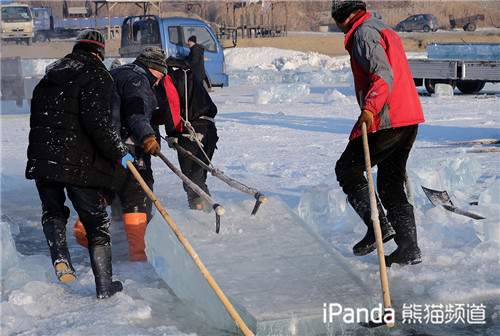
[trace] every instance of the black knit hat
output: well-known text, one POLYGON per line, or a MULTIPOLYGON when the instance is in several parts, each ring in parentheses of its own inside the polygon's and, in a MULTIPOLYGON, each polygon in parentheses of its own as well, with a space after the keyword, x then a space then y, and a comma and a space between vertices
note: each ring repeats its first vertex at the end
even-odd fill
POLYGON ((198 42, 197 41, 197 40, 196 36, 192 35, 194 36, 190 36, 188 39, 188 43, 190 41, 194 43, 198 42))
POLYGON ((352 12, 353 13, 357 9, 366 10, 366 5, 364 1, 354 0, 332 0, 332 6, 331 13, 332 17, 336 22, 341 23, 345 22, 352 12))
POLYGON ((166 54, 164 50, 158 47, 154 46, 145 47, 137 57, 138 62, 139 61, 149 68, 159 71, 165 74, 167 74, 166 54))
POLYGON ((72 50, 83 50, 88 52, 92 52, 97 53, 104 61, 105 53, 105 40, 102 34, 98 31, 94 29, 87 29, 82 31, 77 35, 75 44, 72 50))

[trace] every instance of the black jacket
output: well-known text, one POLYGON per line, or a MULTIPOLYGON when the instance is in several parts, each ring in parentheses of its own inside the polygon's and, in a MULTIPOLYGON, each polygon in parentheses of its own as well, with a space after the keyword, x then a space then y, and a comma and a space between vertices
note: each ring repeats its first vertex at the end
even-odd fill
POLYGON ((206 81, 208 85, 209 83, 208 79, 206 75, 204 61, 204 47, 199 44, 195 44, 190 48, 190 52, 188 56, 188 62, 192 72, 201 82, 206 81))
POLYGON ((102 187, 109 188, 112 184, 116 160, 124 156, 127 150, 113 129, 111 115, 113 100, 112 78, 103 64, 96 56, 84 51, 76 51, 53 63, 46 68, 46 74, 34 89, 31 104, 29 143, 27 154, 28 160, 25 174, 27 179, 58 182, 80 187, 102 187))
POLYGON ((168 74, 172 79, 172 81, 177 90, 179 97, 181 109, 181 116, 183 119, 191 122, 197 119, 201 116, 205 116, 213 118, 217 115, 217 108, 210 96, 198 78, 192 74, 194 73, 186 68, 188 67, 183 61, 170 57, 167 60, 168 70, 168 74), (186 114, 186 79, 187 81, 187 102, 188 108, 186 114))

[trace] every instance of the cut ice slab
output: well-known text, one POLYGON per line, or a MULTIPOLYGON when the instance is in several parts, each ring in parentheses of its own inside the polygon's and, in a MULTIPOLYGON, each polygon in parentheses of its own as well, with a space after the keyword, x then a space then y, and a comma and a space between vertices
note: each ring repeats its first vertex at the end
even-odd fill
MULTIPOLYGON (((248 216, 253 205, 253 201, 246 201, 242 204, 226 204, 226 213, 222 219, 221 230, 218 235, 213 232, 213 216, 185 209, 169 211, 170 216, 193 247, 202 262, 250 329, 257 335, 321 335, 360 328, 356 323, 345 323, 341 315, 335 316, 332 322, 324 323, 325 304, 336 304, 353 309, 364 308, 373 310, 379 303, 374 303, 374 295, 343 257, 309 228, 305 222, 277 197, 273 197, 257 216, 248 216)), ((198 319, 214 328, 231 332, 237 332, 236 325, 195 264, 161 215, 156 215, 148 225, 146 236, 146 253, 157 272, 179 298, 189 306, 198 319)))

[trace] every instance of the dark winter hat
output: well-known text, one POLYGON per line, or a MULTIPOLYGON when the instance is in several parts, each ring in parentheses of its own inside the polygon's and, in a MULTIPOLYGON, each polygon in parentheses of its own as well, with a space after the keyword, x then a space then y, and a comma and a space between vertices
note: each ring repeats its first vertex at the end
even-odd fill
POLYGON ((196 36, 192 35, 194 36, 190 36, 188 39, 188 41, 190 41, 194 43, 198 42, 197 41, 197 40, 196 36))
POLYGON ((159 71, 165 74, 167 74, 166 54, 164 50, 158 47, 154 46, 145 47, 137 57, 137 60, 144 64, 149 68, 159 71))
POLYGON ((72 50, 84 50, 84 51, 97 53, 103 60, 105 56, 105 40, 102 34, 98 31, 94 29, 87 29, 82 31, 77 35, 75 44, 72 50))
POLYGON ((358 9, 366 10, 366 5, 364 1, 352 0, 332 0, 332 6, 331 13, 332 17, 336 22, 341 23, 345 22, 351 13, 358 9))

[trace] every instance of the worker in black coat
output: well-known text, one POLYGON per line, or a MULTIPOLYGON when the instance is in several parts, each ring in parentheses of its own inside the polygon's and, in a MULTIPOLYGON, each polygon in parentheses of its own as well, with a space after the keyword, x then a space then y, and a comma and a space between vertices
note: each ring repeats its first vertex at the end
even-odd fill
MULTIPOLYGON (((163 82, 163 95, 158 95, 160 109, 162 113, 166 132, 169 137, 169 141, 174 141, 208 165, 214 154, 218 138, 217 131, 214 119, 217 113, 217 108, 199 80, 189 69, 189 65, 181 60, 171 57, 167 58, 168 73, 163 82), (181 125, 179 119, 183 121, 181 125)), ((190 158, 178 151, 178 159, 182 173, 207 194, 211 195, 206 182, 208 172, 190 158)), ((187 194, 188 204, 191 209, 210 212, 212 207, 191 189, 187 184, 183 182, 183 187, 187 194)))
POLYGON ((202 45, 197 43, 197 39, 196 36, 189 36, 188 43, 190 48, 190 52, 188 56, 188 63, 193 74, 197 77, 199 81, 203 83, 203 85, 207 91, 211 91, 211 86, 208 78, 205 71, 204 57, 204 53, 205 49, 202 45))
POLYGON ((25 175, 27 179, 34 179, 42 204, 42 227, 46 238, 57 277, 63 282, 73 282, 77 277, 72 265, 66 239, 66 225, 71 211, 64 204, 66 199, 65 190, 87 231, 88 245, 92 269, 95 277, 97 298, 106 298, 123 289, 121 281, 112 281, 111 248, 109 228, 110 222, 106 210, 103 189, 111 188, 118 160, 122 165, 128 160, 134 161, 113 128, 111 113, 113 105, 113 80, 103 63, 105 47, 104 37, 96 30, 88 29, 78 35, 72 53, 49 65, 46 69, 46 74, 34 89, 31 104, 29 144, 27 153, 28 159, 25 175))

